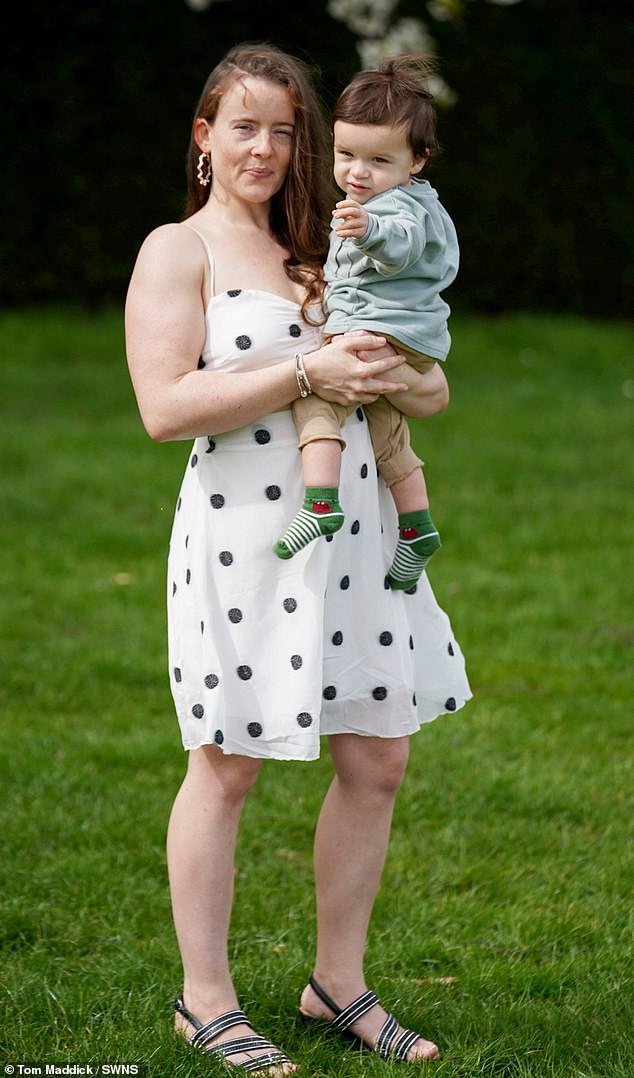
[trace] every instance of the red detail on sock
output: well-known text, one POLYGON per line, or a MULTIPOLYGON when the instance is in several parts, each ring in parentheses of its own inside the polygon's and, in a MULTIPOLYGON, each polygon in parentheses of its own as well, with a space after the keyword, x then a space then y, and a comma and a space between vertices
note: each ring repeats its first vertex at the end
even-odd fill
POLYGON ((419 531, 414 527, 406 527, 401 530, 401 538, 408 540, 415 539, 419 535, 419 531))
POLYGON ((317 501, 312 503, 312 511, 317 514, 326 513, 331 511, 331 506, 328 502, 322 501, 317 501))

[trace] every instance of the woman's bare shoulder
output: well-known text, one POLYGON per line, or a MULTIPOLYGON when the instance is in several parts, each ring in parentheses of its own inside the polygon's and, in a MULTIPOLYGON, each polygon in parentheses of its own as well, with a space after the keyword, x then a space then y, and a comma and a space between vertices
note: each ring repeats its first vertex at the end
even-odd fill
POLYGON ((176 222, 159 225, 149 233, 143 242, 139 252, 147 252, 159 257, 163 253, 170 255, 182 253, 190 255, 194 251, 201 249, 201 240, 189 226, 176 222))
POLYGON ((147 235, 140 248, 135 265, 134 278, 151 281, 164 280, 172 286, 173 282, 178 281, 185 285, 200 281, 204 272, 205 262, 205 255, 200 239, 192 229, 178 223, 169 223, 157 227, 147 235))

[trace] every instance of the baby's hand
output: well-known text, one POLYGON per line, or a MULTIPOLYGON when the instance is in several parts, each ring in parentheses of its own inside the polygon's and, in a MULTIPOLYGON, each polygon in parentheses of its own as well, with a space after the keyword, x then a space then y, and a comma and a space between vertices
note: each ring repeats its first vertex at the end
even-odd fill
POLYGON ((362 238, 368 230, 369 216, 361 204, 352 199, 346 199, 337 203, 335 208, 332 212, 335 219, 335 231, 338 236, 344 238, 349 237, 362 238))

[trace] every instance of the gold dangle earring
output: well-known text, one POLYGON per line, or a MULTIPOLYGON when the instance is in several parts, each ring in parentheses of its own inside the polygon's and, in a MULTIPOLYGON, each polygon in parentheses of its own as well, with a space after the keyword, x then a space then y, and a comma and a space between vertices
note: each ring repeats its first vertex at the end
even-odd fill
POLYGON ((210 155, 204 152, 201 152, 198 158, 197 169, 197 178, 200 185, 204 187, 210 184, 211 176, 211 162, 210 155))

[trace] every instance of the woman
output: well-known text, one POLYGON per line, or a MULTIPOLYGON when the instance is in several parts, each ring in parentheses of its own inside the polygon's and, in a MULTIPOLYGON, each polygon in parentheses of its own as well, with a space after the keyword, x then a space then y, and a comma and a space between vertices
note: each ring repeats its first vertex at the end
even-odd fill
POLYGON ((318 820, 315 849, 318 943, 314 972, 299 1005, 305 1018, 332 1020, 377 1050, 409 1060, 435 1058, 437 1047, 389 1019, 363 980, 363 956, 368 924, 386 852, 393 804, 407 761, 408 737, 422 722, 461 705, 470 696, 460 652, 425 580, 414 595, 384 589, 385 560, 394 523, 389 495, 377 483, 362 405, 386 392, 408 414, 427 416, 446 406, 447 386, 439 369, 420 376, 369 335, 322 346, 316 321, 329 214, 323 127, 314 95, 300 64, 271 46, 245 45, 233 49, 209 77, 195 114, 190 155, 190 207, 185 222, 160 227, 145 240, 132 276, 126 310, 127 347, 131 374, 144 424, 154 440, 195 439, 178 502, 170 548, 168 592, 171 684, 188 758, 187 774, 173 806, 168 833, 168 863, 175 925, 184 968, 184 993, 176 1002, 176 1028, 196 1045, 236 1066, 277 1076, 296 1069, 285 1055, 255 1034, 239 1008, 228 965, 227 940, 232 901, 233 859, 241 808, 265 758, 311 760, 319 754, 319 734, 327 734, 336 774, 318 820), (271 547, 302 487, 300 462, 289 405, 304 391, 359 407, 347 422, 343 482, 351 523, 329 543, 314 543, 287 563, 276 558, 271 547))

